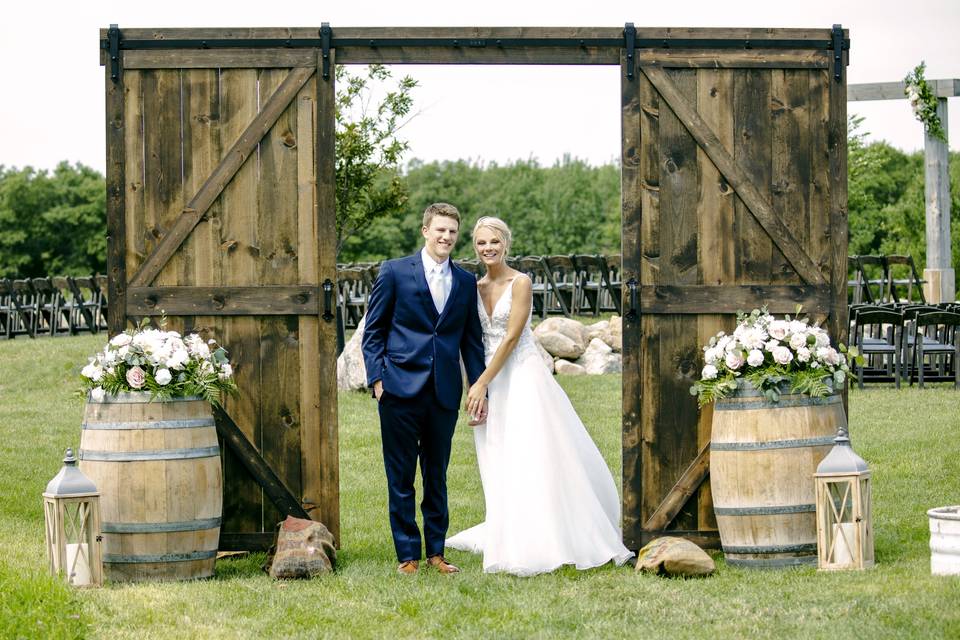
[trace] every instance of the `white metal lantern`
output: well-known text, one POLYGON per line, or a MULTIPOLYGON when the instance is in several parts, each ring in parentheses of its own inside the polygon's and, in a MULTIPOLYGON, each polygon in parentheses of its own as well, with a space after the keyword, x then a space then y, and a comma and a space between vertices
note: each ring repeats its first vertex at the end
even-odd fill
POLYGON ((102 568, 99 493, 94 483, 79 470, 72 449, 67 448, 63 468, 48 484, 43 494, 45 519, 45 537, 50 570, 52 574, 64 577, 68 584, 76 586, 100 586, 102 582, 102 568))
POLYGON ((865 461, 853 451, 845 429, 841 427, 836 438, 834 447, 822 461, 814 474, 816 487, 816 506, 819 568, 825 570, 862 569, 872 567, 874 563, 874 552, 871 505, 870 472, 865 461))

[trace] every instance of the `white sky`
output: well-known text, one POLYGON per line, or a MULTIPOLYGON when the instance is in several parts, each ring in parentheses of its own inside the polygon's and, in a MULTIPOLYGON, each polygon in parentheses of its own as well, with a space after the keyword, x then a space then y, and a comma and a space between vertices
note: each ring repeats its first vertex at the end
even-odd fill
MULTIPOLYGON (((0 106, 0 165, 51 168, 64 159, 104 170, 103 72, 98 63, 98 29, 117 22, 121 27, 318 26, 325 20, 336 26, 619 26, 629 20, 639 26, 828 27, 838 22, 852 32, 850 83, 900 80, 921 58, 927 61, 927 78, 960 78, 960 0, 805 0, 798 2, 718 0, 680 0, 670 3, 603 0, 484 0, 480 2, 379 0, 228 2, 208 0, 135 2, 13 0, 0 9, 0 53, 4 62, 4 86, 0 106)), ((619 155, 619 80, 617 67, 534 67, 420 66, 395 68, 395 75, 410 73, 422 83, 413 96, 420 113, 405 129, 412 156, 426 160, 468 158, 499 161, 535 157, 547 165, 566 153, 600 164, 619 155)), ((850 104, 849 110, 866 117, 865 130, 906 150, 922 148, 924 133, 904 100, 850 104)), ((960 116, 957 99, 951 99, 954 124, 950 148, 960 147, 960 116)))

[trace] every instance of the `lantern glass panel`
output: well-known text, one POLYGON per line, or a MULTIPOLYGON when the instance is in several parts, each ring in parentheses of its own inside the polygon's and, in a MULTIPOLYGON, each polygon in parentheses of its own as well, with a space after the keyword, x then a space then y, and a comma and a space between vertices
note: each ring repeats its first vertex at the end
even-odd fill
POLYGON ((94 539, 93 524, 91 520, 91 503, 86 499, 62 501, 63 513, 63 527, 65 551, 65 564, 64 569, 68 583, 75 585, 88 585, 93 581, 91 571, 94 561, 91 557, 91 551, 96 543, 94 539))
POLYGON ((853 503, 853 492, 855 485, 849 480, 827 481, 828 501, 827 525, 824 532, 828 551, 827 560, 829 564, 841 566, 854 564, 857 554, 858 525, 853 503))

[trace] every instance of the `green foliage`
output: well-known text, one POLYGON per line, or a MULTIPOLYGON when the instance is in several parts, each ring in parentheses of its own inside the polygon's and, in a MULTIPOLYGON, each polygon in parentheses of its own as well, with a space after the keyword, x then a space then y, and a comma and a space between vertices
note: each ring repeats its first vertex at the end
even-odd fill
POLYGON ((39 277, 49 275, 85 275, 105 271, 106 249, 105 189, 103 176, 89 167, 61 162, 52 173, 26 168, 18 170, 0 166, 0 277, 39 277))
POLYGON ((511 226, 514 236, 512 255, 530 255, 584 253, 620 253, 620 173, 617 165, 591 166, 584 161, 567 156, 548 167, 541 167, 536 160, 520 160, 504 165, 463 160, 425 163, 413 161, 407 166, 404 178, 409 190, 409 199, 402 212, 366 228, 346 243, 339 259, 345 261, 377 260, 412 253, 420 244, 419 228, 423 210, 432 202, 445 201, 455 204, 463 216, 460 239, 455 258, 474 258, 470 239, 471 226, 480 216, 493 215, 501 217, 511 226))
POLYGON ((418 84, 409 75, 401 78, 394 89, 386 92, 375 106, 374 94, 391 76, 390 70, 382 65, 370 65, 364 75, 350 75, 345 66, 336 66, 336 79, 340 87, 336 97, 336 165, 337 247, 338 254, 349 238, 375 221, 392 214, 397 215, 407 200, 407 190, 399 174, 399 162, 410 145, 397 135, 412 107, 411 91, 418 84))

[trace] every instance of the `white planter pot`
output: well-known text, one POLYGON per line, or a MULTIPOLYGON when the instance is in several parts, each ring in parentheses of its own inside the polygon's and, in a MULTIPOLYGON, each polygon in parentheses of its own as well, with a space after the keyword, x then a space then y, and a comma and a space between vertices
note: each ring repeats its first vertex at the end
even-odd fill
POLYGON ((931 537, 930 541, 931 557, 931 571, 933 575, 960 575, 960 505, 930 509, 927 513, 929 518, 931 537))

